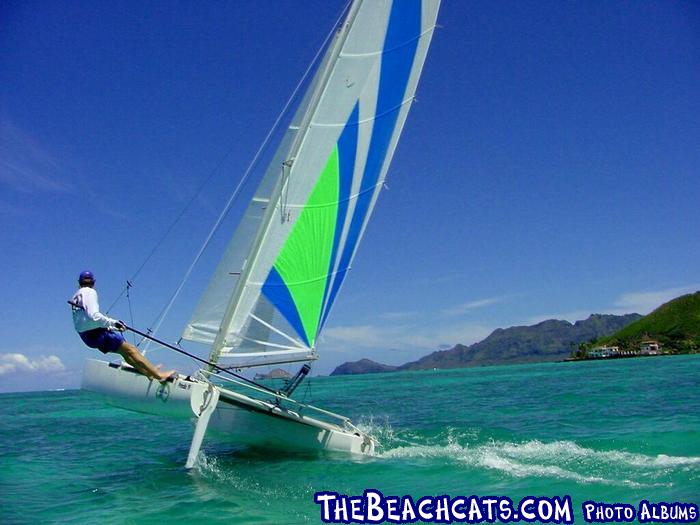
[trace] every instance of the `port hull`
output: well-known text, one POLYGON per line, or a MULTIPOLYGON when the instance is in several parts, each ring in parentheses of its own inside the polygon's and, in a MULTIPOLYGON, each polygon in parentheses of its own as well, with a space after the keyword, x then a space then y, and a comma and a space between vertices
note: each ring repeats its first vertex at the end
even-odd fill
POLYGON ((349 423, 343 425, 331 423, 305 414, 305 406, 297 403, 295 411, 282 403, 263 400, 195 378, 181 376, 164 383, 151 380, 127 367, 99 360, 87 360, 84 370, 82 384, 83 389, 100 395, 107 403, 124 409, 183 420, 198 419, 203 412, 212 388, 219 390, 218 402, 209 419, 207 435, 219 442, 293 451, 318 451, 325 450, 364 455, 373 455, 375 445, 374 441, 349 423))

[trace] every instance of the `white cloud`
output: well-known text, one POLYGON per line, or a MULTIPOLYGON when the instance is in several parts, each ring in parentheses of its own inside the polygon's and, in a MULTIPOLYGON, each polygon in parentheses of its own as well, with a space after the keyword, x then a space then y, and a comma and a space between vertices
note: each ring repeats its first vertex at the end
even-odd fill
POLYGON ((44 192, 59 193, 72 192, 73 188, 67 179, 66 173, 53 156, 24 132, 15 126, 7 119, 1 119, 0 124, 0 184, 22 193, 44 192))
POLYGON ((58 356, 53 355, 47 356, 41 356, 34 358, 30 358, 21 353, 0 353, 0 376, 16 372, 34 373, 37 372, 60 372, 65 370, 65 367, 58 356))
POLYGON ((472 310, 488 306, 502 302, 506 298, 498 296, 494 297, 471 301, 459 304, 453 307, 442 310, 442 313, 446 315, 459 315, 464 314, 472 310))
POLYGON ((433 286, 440 285, 452 282, 459 281, 463 278, 463 274, 457 273, 442 275, 434 275, 427 277, 420 278, 415 281, 415 285, 424 286, 433 286))
POLYGON ((584 320, 594 313, 621 315, 632 313, 647 314, 664 303, 681 295, 694 292, 700 289, 699 284, 669 288, 653 291, 630 292, 620 295, 613 303, 613 307, 607 308, 600 308, 593 310, 577 310, 559 313, 537 315, 526 319, 523 324, 530 325, 551 319, 565 320, 573 323, 578 320, 584 320))
POLYGON ((407 350, 419 348, 427 351, 435 348, 439 345, 469 344, 479 341, 488 335, 494 329, 475 323, 460 323, 444 326, 439 326, 414 323, 416 324, 387 325, 375 325, 367 324, 363 325, 328 327, 324 332, 323 336, 327 342, 325 346, 349 345, 354 348, 358 347, 382 350, 392 349, 407 350))
POLYGON ((399 365, 416 360, 438 349, 443 350, 453 347, 457 343, 468 345, 482 340, 493 331, 493 327, 471 323, 435 324, 424 320, 419 323, 392 325, 370 324, 347 326, 327 327, 320 339, 322 359, 316 370, 320 373, 330 373, 341 361, 354 361, 362 358, 366 358, 392 365, 399 365))
POLYGON ((403 320, 411 318, 418 316, 418 312, 414 311, 398 311, 394 312, 387 312, 380 314, 380 318, 388 320, 403 320))
POLYGON ((652 291, 632 292, 623 294, 614 303, 616 307, 616 312, 647 314, 659 306, 668 301, 681 295, 694 292, 700 290, 700 285, 695 284, 684 286, 652 291))
POLYGON ((391 342, 385 340, 386 330, 380 327, 371 325, 356 325, 352 326, 347 326, 329 327, 324 330, 323 339, 329 339, 335 342, 347 343, 367 348, 374 348, 382 346, 391 346, 391 342))

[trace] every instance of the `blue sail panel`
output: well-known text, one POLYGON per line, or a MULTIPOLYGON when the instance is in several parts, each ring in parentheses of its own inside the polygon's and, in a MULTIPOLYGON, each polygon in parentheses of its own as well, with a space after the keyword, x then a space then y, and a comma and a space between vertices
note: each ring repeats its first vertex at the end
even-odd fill
POLYGON ((384 163, 406 92, 407 85, 413 66, 419 37, 421 33, 421 0, 403 0, 393 3, 383 49, 380 77, 375 115, 378 115, 374 122, 359 196, 354 211, 338 268, 338 272, 333 280, 322 323, 323 324, 334 301, 350 266, 363 226, 368 218, 368 213, 384 163))
POLYGON ((285 318, 303 340, 308 347, 309 342, 300 316, 296 305, 288 287, 277 270, 273 266, 262 288, 263 293, 285 318))

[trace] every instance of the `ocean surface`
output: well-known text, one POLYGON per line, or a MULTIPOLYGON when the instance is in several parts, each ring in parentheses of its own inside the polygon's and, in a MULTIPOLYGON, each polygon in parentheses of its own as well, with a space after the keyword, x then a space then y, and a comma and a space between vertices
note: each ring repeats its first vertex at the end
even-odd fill
POLYGON ((91 394, 81 391, 0 394, 0 523, 281 523, 320 523, 320 507, 313 502, 314 493, 321 490, 360 496, 366 488, 377 488, 385 495, 507 496, 515 501, 525 496, 572 496, 575 523, 584 523, 580 505, 586 500, 639 504, 640 500, 700 503, 700 356, 673 356, 596 362, 543 364, 370 375, 312 378, 309 388, 300 387, 298 397, 349 416, 377 437, 381 444, 376 458, 360 459, 337 455, 307 456, 265 452, 219 445, 207 439, 197 467, 188 473, 184 468, 192 431, 190 424, 129 412, 106 405, 91 394))

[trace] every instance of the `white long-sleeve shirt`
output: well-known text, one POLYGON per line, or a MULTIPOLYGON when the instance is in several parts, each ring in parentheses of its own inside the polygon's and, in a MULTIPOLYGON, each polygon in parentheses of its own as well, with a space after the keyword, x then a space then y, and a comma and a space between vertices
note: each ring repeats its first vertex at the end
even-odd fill
POLYGON ((98 297, 97 293, 93 288, 87 287, 81 287, 74 295, 71 301, 75 306, 73 306, 73 320, 76 331, 80 333, 97 328, 114 328, 118 321, 106 316, 99 311, 98 297))

